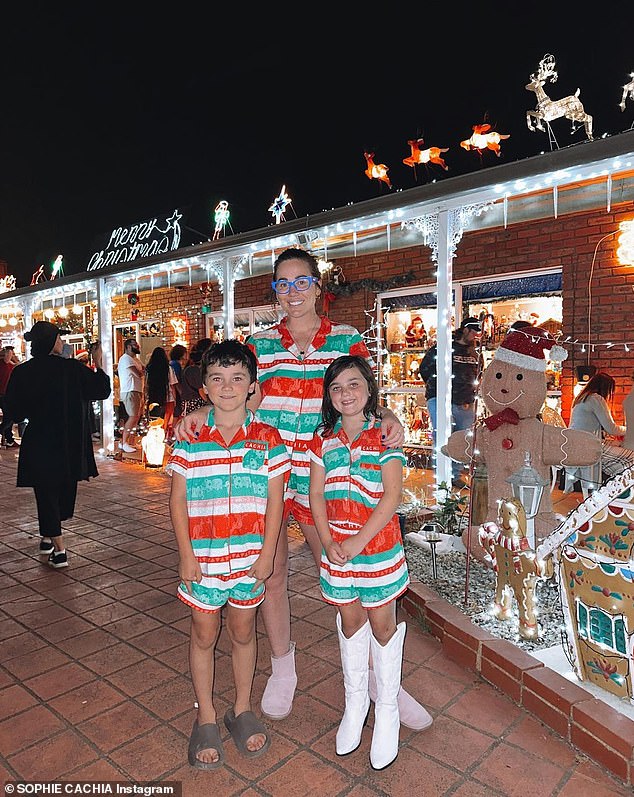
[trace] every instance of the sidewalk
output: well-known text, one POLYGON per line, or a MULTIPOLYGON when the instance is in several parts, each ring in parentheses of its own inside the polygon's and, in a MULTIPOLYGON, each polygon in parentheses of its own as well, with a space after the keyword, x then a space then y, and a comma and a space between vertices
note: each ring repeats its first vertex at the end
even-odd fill
MULTIPOLYGON (((461 668, 444 654, 442 644, 404 613, 407 624, 403 685, 426 705, 436 719, 429 730, 417 734, 402 727, 400 754, 395 764, 382 772, 373 772, 368 761, 373 711, 358 751, 342 759, 334 754, 334 736, 342 712, 343 690, 333 611, 320 600, 314 564, 302 537, 291 530, 291 599, 299 681, 293 713, 284 722, 268 722, 273 744, 265 755, 249 761, 240 757, 229 740, 225 742, 226 766, 210 773, 189 768, 185 751, 194 716, 192 689, 187 671, 188 609, 174 596, 177 583, 175 546, 168 513, 169 476, 133 464, 98 458, 99 478, 79 486, 76 517, 64 525, 70 567, 54 572, 37 554, 37 524, 32 490, 14 488, 18 449, 0 451, 0 516, 0 776, 5 780, 182 781, 184 795, 315 797, 397 795, 479 797, 502 795, 582 797, 631 796, 631 791, 474 673, 461 668)), ((216 682, 217 710, 222 717, 232 698, 228 640, 221 632, 216 682)), ((256 712, 270 666, 268 642, 260 624, 259 652, 253 699, 256 712)))

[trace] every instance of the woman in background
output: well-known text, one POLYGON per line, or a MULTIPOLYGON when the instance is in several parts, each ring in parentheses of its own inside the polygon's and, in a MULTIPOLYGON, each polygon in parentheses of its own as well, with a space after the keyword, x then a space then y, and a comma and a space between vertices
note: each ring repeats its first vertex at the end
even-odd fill
POLYGON ((182 406, 182 414, 186 415, 190 412, 203 406, 209 405, 209 401, 204 389, 202 381, 201 363, 204 352, 208 349, 212 342, 210 338, 202 338, 195 343, 190 353, 186 367, 182 370, 180 387, 182 406))
MULTIPOLYGON (((615 379, 605 371, 599 371, 591 378, 573 401, 571 419, 569 428, 591 432, 602 438, 602 452, 601 461, 595 465, 575 468, 577 477, 588 484, 589 489, 597 489, 601 484, 604 477, 611 477, 634 465, 634 452, 615 443, 606 441, 605 436, 622 437, 626 432, 626 428, 615 422, 609 405, 615 392, 615 379)), ((573 475, 569 470, 567 475, 573 475)))
POLYGON ((147 413, 150 418, 163 417, 163 428, 167 433, 174 411, 175 401, 174 386, 177 380, 175 375, 170 366, 164 347, 156 346, 152 352, 146 366, 146 377, 145 384, 147 413))

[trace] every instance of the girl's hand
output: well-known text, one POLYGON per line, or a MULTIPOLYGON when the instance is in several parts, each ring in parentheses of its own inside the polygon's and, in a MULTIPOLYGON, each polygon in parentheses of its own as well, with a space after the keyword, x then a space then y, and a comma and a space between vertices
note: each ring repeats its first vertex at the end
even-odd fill
POLYGON ((180 579, 184 584, 187 592, 191 594, 191 586, 192 582, 199 583, 202 581, 202 574, 200 566, 192 552, 192 556, 184 560, 182 558, 179 562, 179 566, 178 571, 180 579))
POLYGON ((328 559, 332 564, 342 566, 348 561, 347 556, 340 544, 332 540, 325 548, 325 552, 328 559))
POLYGON ((346 557, 347 561, 349 561, 362 552, 365 546, 359 540, 359 534, 354 534, 341 543, 341 547, 346 557))

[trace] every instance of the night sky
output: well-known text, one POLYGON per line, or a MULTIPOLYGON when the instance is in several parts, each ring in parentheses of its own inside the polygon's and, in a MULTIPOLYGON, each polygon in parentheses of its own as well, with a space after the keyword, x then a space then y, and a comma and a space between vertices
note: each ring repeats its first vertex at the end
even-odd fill
MULTIPOLYGON (((536 97, 524 88, 546 52, 555 55, 559 80, 544 87, 553 100, 581 90, 580 99, 594 119, 595 138, 628 130, 634 121, 634 101, 628 100, 625 113, 617 106, 634 65, 632 19, 611 18, 604 10, 628 5, 608 4, 589 12, 580 4, 518 5, 388 4, 383 15, 374 15, 360 6, 351 23, 339 21, 342 5, 263 7, 250 13, 242 3, 236 12, 200 12, 201 5, 147 6, 142 13, 129 5, 64 4, 63 10, 32 2, 20 10, 3 11, 0 146, 0 255, 22 287, 42 262, 48 270, 57 253, 63 253, 65 274, 82 272, 99 239, 113 228, 168 214, 176 207, 184 213, 182 245, 208 240, 213 232, 213 209, 221 198, 230 202, 232 230, 239 233, 273 224, 268 208, 284 183, 292 200, 286 220, 386 194, 388 186, 366 177, 364 151, 374 151, 376 161, 387 164, 394 191, 539 154, 550 147, 547 134, 527 130, 525 112, 536 107, 536 97), (501 157, 462 150, 458 143, 471 135, 473 125, 487 122, 510 138, 501 144, 501 157), (411 153, 407 141, 422 137, 426 146, 449 147, 446 172, 437 165, 409 167, 401 162, 411 153)), ((568 119, 551 123, 559 146, 584 145, 583 130, 571 135, 568 119)))

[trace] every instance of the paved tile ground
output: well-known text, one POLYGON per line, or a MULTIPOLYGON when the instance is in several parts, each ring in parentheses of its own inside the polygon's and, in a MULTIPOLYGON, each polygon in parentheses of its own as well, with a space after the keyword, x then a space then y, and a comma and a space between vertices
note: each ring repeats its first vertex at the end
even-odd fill
MULTIPOLYGON (((403 674, 404 685, 428 707, 436 721, 422 734, 402 729, 400 754, 393 767, 374 773, 368 760, 373 713, 359 750, 344 759, 334 754, 334 737, 342 710, 343 692, 333 610, 320 600, 313 563, 301 536, 289 529, 292 551, 290 585, 299 682, 294 711, 286 721, 268 724, 273 738, 270 750, 260 758, 245 761, 227 740, 225 767, 209 773, 189 768, 185 752, 194 714, 187 659, 189 621, 186 608, 176 598, 176 558, 167 505, 169 477, 133 463, 99 459, 100 478, 80 485, 75 519, 65 524, 70 567, 54 572, 37 556, 37 525, 32 490, 15 488, 17 451, 0 451, 0 515, 0 776, 1 780, 181 781, 185 797, 205 794, 285 797, 402 795, 476 797, 503 795, 581 797, 625 796, 632 793, 478 677, 444 657, 439 643, 409 618, 403 674)), ((216 691, 221 715, 232 701, 228 638, 223 630, 219 643, 216 691)), ((259 656, 253 696, 256 712, 269 668, 269 645, 259 625, 259 656)))

